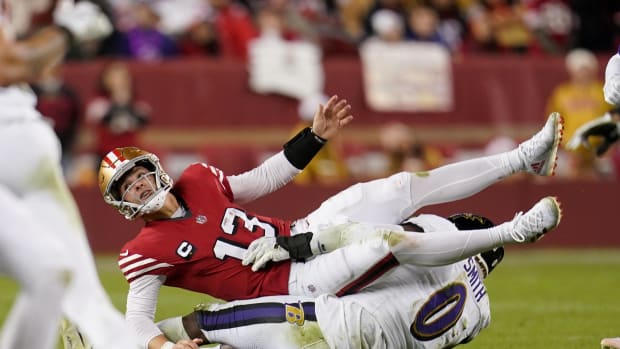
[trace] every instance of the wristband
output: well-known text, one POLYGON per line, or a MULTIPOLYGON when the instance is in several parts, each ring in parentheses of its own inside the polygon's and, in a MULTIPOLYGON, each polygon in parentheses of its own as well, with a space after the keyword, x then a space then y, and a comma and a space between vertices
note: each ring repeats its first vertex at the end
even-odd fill
POLYGON ((276 242, 279 246, 288 251, 291 258, 295 260, 302 261, 308 258, 313 256, 310 246, 310 242, 313 236, 313 232, 309 232, 300 234, 288 237, 282 236, 276 236, 276 242))
POLYGON ((290 140, 284 144, 284 155, 291 164, 298 169, 303 170, 317 153, 318 153, 327 141, 313 133, 311 128, 307 127, 301 131, 290 140))

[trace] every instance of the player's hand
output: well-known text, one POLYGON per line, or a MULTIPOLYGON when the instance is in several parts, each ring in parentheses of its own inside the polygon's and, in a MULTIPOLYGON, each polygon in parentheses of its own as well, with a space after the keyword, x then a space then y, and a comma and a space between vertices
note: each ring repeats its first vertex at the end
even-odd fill
POLYGON ((74 0, 60 0, 56 7, 53 15, 55 24, 68 30, 78 42, 95 40, 104 38, 112 33, 113 27, 110 21, 102 11, 100 7, 88 1, 82 1, 74 3, 74 0))
POLYGON ((326 105, 319 104, 318 109, 314 116, 312 127, 312 131, 318 136, 326 140, 331 138, 336 135, 340 128, 344 127, 352 121, 354 117, 350 113, 351 107, 345 99, 340 99, 337 95, 333 95, 325 104, 326 105))
POLYGON ((242 265, 246 266, 252 263, 252 271, 255 272, 262 268, 270 261, 276 262, 290 259, 289 252, 279 246, 276 242, 275 237, 267 237, 265 236, 253 241, 248 248, 242 261, 242 265))
POLYGON ((203 340, 199 338, 194 338, 196 339, 188 340, 181 340, 174 344, 175 345, 171 348, 173 349, 199 349, 199 346, 202 344, 203 340))

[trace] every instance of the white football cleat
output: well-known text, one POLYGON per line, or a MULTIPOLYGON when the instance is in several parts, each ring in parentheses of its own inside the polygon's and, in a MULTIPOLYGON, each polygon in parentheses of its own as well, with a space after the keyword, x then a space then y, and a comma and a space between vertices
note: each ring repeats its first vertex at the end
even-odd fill
POLYGON ((616 337, 618 338, 605 338, 601 340, 601 349, 620 349, 620 337, 616 337))
POLYGON ((519 212, 510 223, 511 227, 510 235, 514 241, 521 243, 526 242, 534 242, 540 239, 545 234, 557 226, 561 219, 562 214, 560 205, 556 198, 550 196, 542 199, 529 210, 525 213, 519 212))
POLYGON ((524 163, 526 171, 543 176, 552 176, 557 165, 557 156, 558 148, 561 142, 563 134, 564 121, 560 114, 556 112, 552 112, 549 116, 545 125, 541 130, 528 140, 520 144, 518 148, 520 156, 524 163))

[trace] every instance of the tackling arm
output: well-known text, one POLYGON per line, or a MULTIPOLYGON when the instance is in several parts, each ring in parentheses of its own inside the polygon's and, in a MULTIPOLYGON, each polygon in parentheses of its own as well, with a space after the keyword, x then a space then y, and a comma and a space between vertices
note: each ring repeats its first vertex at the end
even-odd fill
POLYGON ((28 39, 17 42, 12 42, 5 37, 2 31, 0 31, 0 86, 6 86, 14 84, 31 82, 41 76, 43 72, 61 62, 68 45, 67 37, 61 29, 57 27, 49 27, 39 31, 28 39))

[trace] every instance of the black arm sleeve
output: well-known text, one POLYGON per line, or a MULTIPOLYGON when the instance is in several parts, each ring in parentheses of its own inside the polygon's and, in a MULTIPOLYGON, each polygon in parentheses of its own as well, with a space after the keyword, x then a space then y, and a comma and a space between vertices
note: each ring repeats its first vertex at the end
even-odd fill
POLYGON ((303 170, 317 153, 318 153, 327 141, 313 133, 309 126, 301 131, 290 140, 283 146, 285 156, 292 165, 298 169, 303 170))

